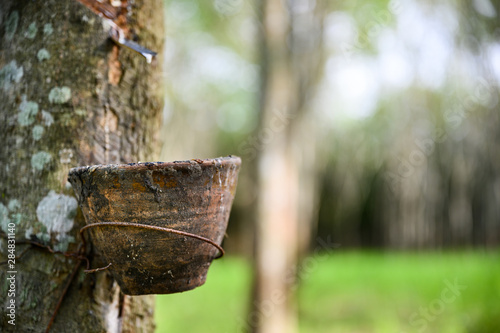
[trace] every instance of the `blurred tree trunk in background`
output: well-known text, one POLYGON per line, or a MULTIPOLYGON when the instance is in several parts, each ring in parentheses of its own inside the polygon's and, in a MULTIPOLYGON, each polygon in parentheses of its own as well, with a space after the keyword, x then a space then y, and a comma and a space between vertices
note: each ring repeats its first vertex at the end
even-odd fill
MULTIPOLYGON (((475 246, 494 246, 500 244, 500 207, 498 203, 500 198, 498 171, 500 160, 499 137, 500 120, 498 111, 499 95, 498 83, 488 59, 488 50, 500 27, 498 19, 490 19, 478 13, 471 2, 464 1, 457 3, 459 27, 455 37, 455 55, 468 58, 475 69, 475 76, 466 85, 459 81, 448 83, 444 94, 436 95, 432 92, 413 91, 413 96, 404 98, 402 105, 412 106, 408 123, 402 125, 393 148, 402 159, 395 163, 388 163, 387 168, 393 176, 386 181, 388 186, 376 190, 387 195, 379 196, 381 208, 377 214, 380 227, 386 231, 384 245, 396 248, 451 248, 475 246), (415 125, 434 118, 438 114, 435 132, 425 137, 415 137, 415 125)), ((464 71, 459 62, 451 68, 454 74, 464 71)), ((495 1, 495 13, 500 13, 500 3, 495 1)))
MULTIPOLYGON (((404 249, 429 249, 474 247, 494 247, 500 245, 500 148, 499 79, 497 66, 500 2, 486 2, 481 14, 477 9, 479 3, 467 1, 447 1, 445 6, 458 25, 447 38, 451 55, 445 68, 446 78, 439 90, 421 87, 417 81, 393 98, 380 101, 377 112, 371 119, 364 119, 343 133, 335 133, 338 148, 330 154, 329 172, 325 174, 319 223, 320 234, 333 234, 336 241, 347 247, 372 247, 404 249)), ((439 5, 430 2, 416 3, 414 10, 438 11, 439 5)), ((399 36, 398 44, 404 45, 409 42, 399 36)), ((427 46, 420 52, 433 49, 427 46)), ((437 21, 429 18, 429 25, 437 21)), ((415 72, 419 65, 415 59, 415 72)))
MULTIPOLYGON (((75 251, 80 240, 78 232, 84 223, 71 187, 67 181, 68 170, 75 166, 108 163, 125 163, 154 158, 156 152, 154 136, 160 122, 162 103, 159 88, 161 77, 160 62, 149 66, 144 59, 128 50, 119 48, 108 39, 109 27, 96 15, 74 0, 51 1, 5 0, 0 3, 0 141, 2 145, 0 152, 0 225, 5 233, 9 222, 16 224, 16 240, 31 239, 61 251, 75 251)), ((54 322, 52 332, 151 332, 154 328, 153 315, 154 297, 125 297, 107 272, 85 275, 80 267, 54 322)), ((45 330, 63 288, 77 262, 33 246, 16 263, 16 327, 7 323, 8 317, 1 315, 0 331, 40 332, 45 330)), ((162 50, 163 19, 162 2, 137 0, 131 7, 130 24, 140 43, 153 50, 162 50)), ((0 289, 3 312, 7 304, 7 284, 2 282, 0 289)), ((6 259, 6 240, 1 238, 1 261, 6 259)), ((0 280, 6 281, 6 266, 1 266, 0 280)), ((17 244, 17 256, 29 246, 17 244)), ((98 256, 92 266, 99 265, 98 256)))
POLYGON ((322 67, 322 24, 324 12, 321 2, 303 1, 261 0, 262 27, 260 31, 261 67, 260 118, 257 135, 258 140, 261 144, 255 165, 258 182, 255 241, 256 248, 253 310, 249 315, 247 323, 254 332, 297 332, 296 306, 293 301, 293 295, 299 252, 308 246, 315 209, 317 176, 316 133, 308 104, 311 98, 322 67))

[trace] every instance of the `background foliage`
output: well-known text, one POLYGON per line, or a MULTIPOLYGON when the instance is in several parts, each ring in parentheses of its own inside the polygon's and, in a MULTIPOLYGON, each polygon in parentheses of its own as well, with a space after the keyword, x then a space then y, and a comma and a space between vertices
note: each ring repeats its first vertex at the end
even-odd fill
MULTIPOLYGON (((485 0, 463 1, 332 1, 292 1, 288 2, 293 21, 290 28, 298 35, 311 21, 301 20, 301 14, 323 5, 324 23, 316 29, 318 33, 300 41, 306 50, 308 43, 321 43, 317 51, 323 65, 316 81, 312 81, 305 113, 315 129, 303 135, 313 137, 318 146, 310 146, 316 166, 311 176, 319 185, 317 202, 313 202, 314 222, 301 221, 310 229, 310 248, 316 247, 318 237, 329 237, 343 249, 357 249, 353 252, 328 254, 328 259, 318 262, 306 279, 299 280, 297 299, 300 330, 304 332, 360 332, 419 331, 419 326, 408 318, 441 295, 444 279, 462 281, 469 288, 434 320, 427 320, 426 332, 488 332, 500 326, 493 316, 499 310, 494 301, 499 293, 499 276, 496 250, 500 240, 500 130, 499 107, 500 55, 499 1, 485 0), (411 252, 359 252, 359 249, 390 251, 403 249, 411 252)), ((265 144, 256 135, 259 125, 258 97, 263 88, 259 75, 266 64, 260 64, 258 32, 261 27, 258 3, 244 0, 166 0, 167 31, 166 56, 168 102, 164 112, 164 160, 199 158, 235 154, 243 158, 243 167, 225 246, 229 252, 249 259, 253 255, 250 213, 258 194, 249 165, 265 144)), ((182 295, 189 304, 204 304, 214 318, 227 311, 207 304, 207 299, 223 299, 222 292, 231 290, 229 297, 237 298, 225 323, 213 331, 238 330, 238 314, 247 311, 250 303, 249 268, 244 259, 233 258, 224 263, 215 263, 208 279, 224 281, 220 289, 209 286, 190 292, 193 298, 182 295)), ((172 311, 177 301, 159 297, 160 311, 172 311)), ((190 330, 172 318, 168 332, 190 330)), ((316 257, 305 253, 303 260, 316 257)), ((193 318, 179 314, 176 318, 193 318)))

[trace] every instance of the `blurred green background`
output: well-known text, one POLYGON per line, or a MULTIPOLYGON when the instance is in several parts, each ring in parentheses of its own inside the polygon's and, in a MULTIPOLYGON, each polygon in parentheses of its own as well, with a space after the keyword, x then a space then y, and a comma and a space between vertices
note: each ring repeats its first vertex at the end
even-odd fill
MULTIPOLYGON (((480 251, 466 251, 435 253, 404 253, 365 251, 353 251, 338 253, 324 253, 314 256, 307 266, 302 266, 299 274, 300 280, 296 283, 299 328, 299 332, 399 332, 447 332, 451 333, 470 332, 497 332, 500 327, 500 269, 499 264, 500 254, 480 251)), ((169 295, 158 295, 155 317, 158 332, 244 332, 247 328, 250 282, 250 264, 240 257, 228 257, 214 263, 210 269, 207 281, 204 286, 188 292, 169 295)))
POLYGON ((258 289, 267 282, 258 271, 263 269, 259 247, 266 247, 267 220, 262 218, 266 184, 265 172, 267 165, 279 165, 281 153, 293 167, 289 193, 296 193, 293 240, 282 240, 274 233, 276 248, 263 253, 289 249, 293 254, 287 265, 293 269, 293 282, 287 282, 287 311, 293 316, 290 332, 500 332, 500 275, 498 246, 500 242, 500 122, 499 115, 500 45, 499 0, 420 1, 238 0, 165 0, 166 42, 164 53, 167 100, 164 115, 162 160, 204 158, 233 154, 242 157, 243 165, 224 246, 229 256, 212 263, 206 285, 187 293, 157 296, 157 332, 270 332, 259 328, 257 317, 272 317, 283 306, 276 301, 268 307, 258 289), (279 127, 272 126, 275 119, 283 121, 279 127), (288 102, 273 104, 273 98, 288 102))

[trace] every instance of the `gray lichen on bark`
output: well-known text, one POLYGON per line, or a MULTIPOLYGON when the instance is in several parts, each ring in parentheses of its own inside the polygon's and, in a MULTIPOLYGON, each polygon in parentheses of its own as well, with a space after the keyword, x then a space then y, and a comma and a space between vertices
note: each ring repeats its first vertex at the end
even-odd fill
MULTIPOLYGON (((109 28, 93 13, 73 0, 30 1, 26 0, 5 0, 0 2, 0 141, 3 147, 0 152, 0 226, 3 230, 8 222, 16 223, 16 238, 35 240, 56 249, 74 251, 79 241, 78 229, 84 225, 83 217, 75 205, 74 194, 66 179, 68 170, 73 166, 107 163, 124 163, 155 159, 155 138, 162 106, 160 60, 149 66, 143 59, 127 50, 118 49, 108 38, 109 28)), ((153 331, 152 297, 129 298, 121 295, 115 282, 104 272, 87 277, 81 269, 71 287, 54 324, 53 331, 78 332, 113 331, 131 332, 153 331)), ((57 256, 35 248, 28 251, 17 263, 17 310, 16 331, 42 331, 47 324, 66 280, 75 262, 62 256, 57 256)), ((151 49, 161 50, 163 32, 162 1, 134 1, 130 17, 131 27, 140 43, 151 49)), ((0 320, 0 331, 12 329, 3 313, 0 320)), ((0 261, 5 260, 5 240, 0 239, 0 261)), ((0 295, 6 295, 7 284, 0 282, 0 295)), ((19 244, 17 248, 18 254, 28 246, 19 244)), ((0 279, 5 282, 5 270, 1 268, 0 279)))

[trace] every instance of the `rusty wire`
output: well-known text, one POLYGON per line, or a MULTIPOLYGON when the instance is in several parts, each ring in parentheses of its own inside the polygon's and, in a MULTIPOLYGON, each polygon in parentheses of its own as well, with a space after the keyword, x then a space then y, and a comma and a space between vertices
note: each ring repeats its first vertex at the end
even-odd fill
MULTIPOLYGON (((175 234, 192 238, 197 239, 210 244, 215 247, 219 250, 219 254, 214 259, 221 258, 225 254, 224 250, 220 245, 208 238, 187 232, 169 228, 128 222, 98 222, 96 223, 88 224, 80 229, 80 235, 82 239, 83 243, 83 247, 85 248, 86 243, 84 235, 84 231, 90 228, 95 227, 110 226, 114 226, 133 227, 165 232, 175 234)), ((93 269, 90 269, 88 265, 84 273, 93 273, 99 271, 105 270, 110 267, 113 263, 110 263, 105 267, 93 269)))
POLYGON ((81 260, 76 263, 76 264, 73 269, 71 274, 65 286, 61 295, 58 300, 58 302, 54 311, 46 328, 45 333, 49 332, 56 317, 59 309, 69 288, 75 277, 82 262, 81 260))

